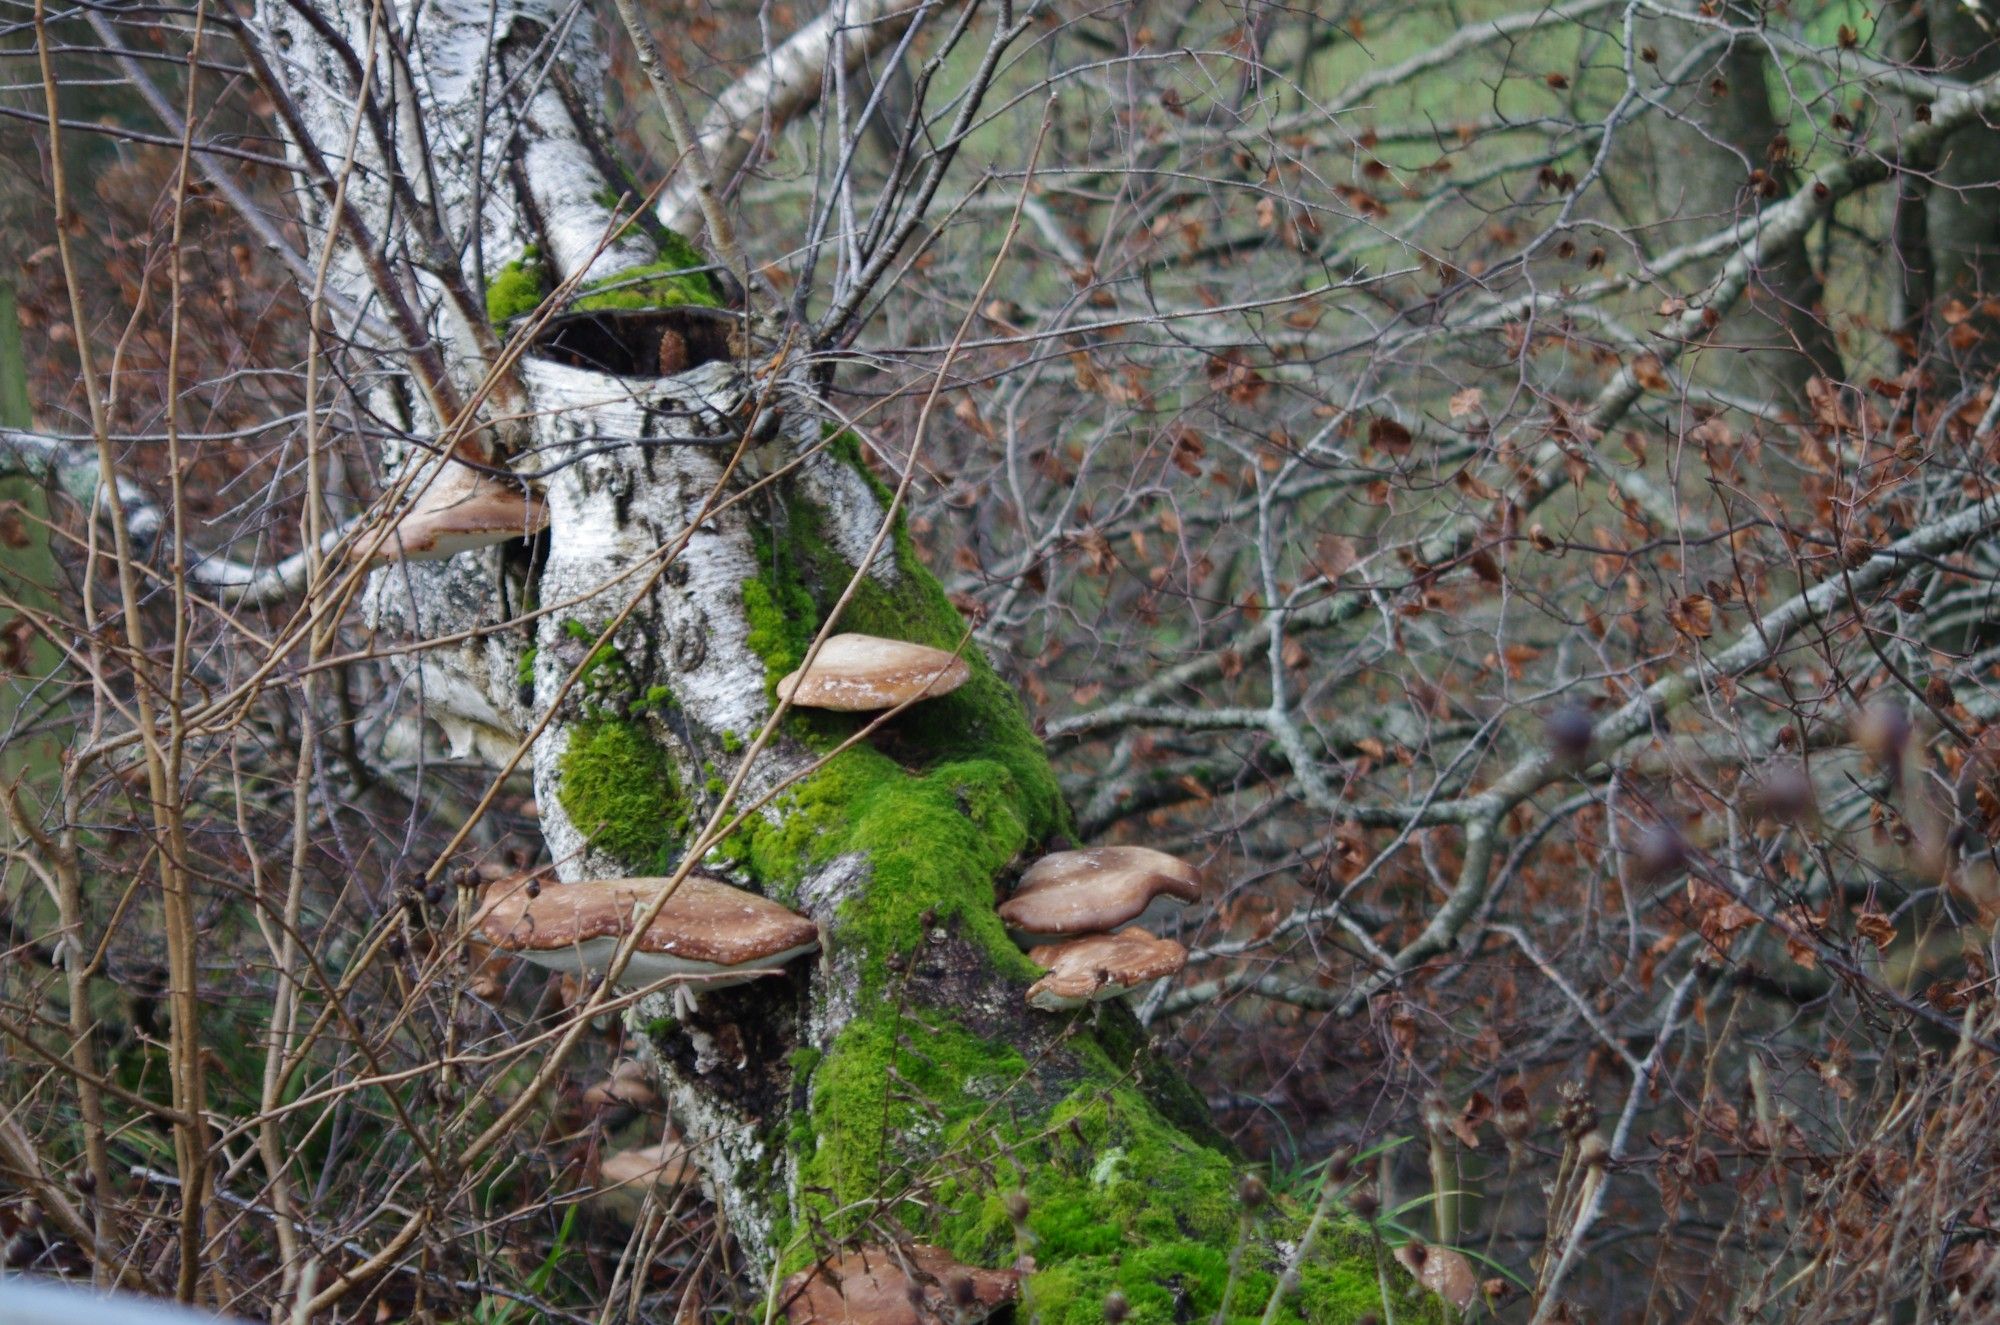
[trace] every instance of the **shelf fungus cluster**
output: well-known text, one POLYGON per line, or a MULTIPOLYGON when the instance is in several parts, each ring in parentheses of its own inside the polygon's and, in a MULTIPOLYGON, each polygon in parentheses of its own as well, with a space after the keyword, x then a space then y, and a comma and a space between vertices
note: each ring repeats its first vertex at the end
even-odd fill
POLYGON ((1028 990, 1029 1005, 1054 1012, 1119 997, 1183 969, 1188 953, 1178 942, 1157 937, 1139 924, 1201 897, 1201 876, 1194 867, 1164 853, 1141 847, 1107 847, 1054 853, 1039 860, 1023 876, 1013 896, 998 911, 1016 941, 1029 948, 1029 959, 1049 972, 1028 990))
MULTIPOLYGON (((542 885, 524 878, 493 884, 472 920, 468 939, 511 957, 576 977, 604 977, 622 944, 633 952, 617 983, 630 988, 670 980, 684 1008, 690 991, 740 984, 817 950, 821 937, 815 923, 760 895, 692 873, 678 882, 645 876, 542 885)), ((1045 974, 1026 991, 1030 1007, 1057 1012, 1120 997, 1184 968, 1186 949, 1140 926, 1202 897, 1203 881, 1195 867, 1156 850, 1119 846, 1052 853, 1033 863, 997 914, 1045 974)), ((916 1243, 862 1247, 824 1260, 784 1281, 778 1301, 790 1325, 931 1325, 932 1321, 969 1325, 1009 1306, 1019 1295, 1021 1272, 964 1266, 942 1248, 916 1243)), ((971 679, 972 669, 958 653, 907 642, 845 632, 825 639, 809 663, 778 681, 777 696, 797 707, 859 713, 888 711, 948 694, 971 679)), ((601 1198, 652 1197, 695 1179, 693 1159, 672 1131, 660 1146, 605 1156, 600 1169, 601 1198)), ((623 1064, 582 1101, 600 1119, 638 1111, 658 1102, 636 1064, 623 1064)), ((512 528, 533 523, 517 507, 512 528)))

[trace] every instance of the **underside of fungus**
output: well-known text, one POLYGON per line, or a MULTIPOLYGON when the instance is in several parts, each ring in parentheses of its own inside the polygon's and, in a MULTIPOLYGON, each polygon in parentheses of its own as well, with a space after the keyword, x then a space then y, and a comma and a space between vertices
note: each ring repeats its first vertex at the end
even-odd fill
POLYGON ((1120 997, 1155 980, 1176 974, 1186 965, 1187 951, 1182 945, 1133 927, 1111 934, 1089 935, 1032 949, 1028 959, 1049 972, 1028 989, 1027 1000, 1032 1007, 1051 1011, 1071 1009, 1088 1003, 1120 997))
POLYGON ((401 516, 373 559, 377 565, 399 560, 441 560, 462 552, 528 537, 548 527, 548 511, 541 499, 507 482, 460 463, 447 461, 441 471, 425 480, 417 498, 401 516))

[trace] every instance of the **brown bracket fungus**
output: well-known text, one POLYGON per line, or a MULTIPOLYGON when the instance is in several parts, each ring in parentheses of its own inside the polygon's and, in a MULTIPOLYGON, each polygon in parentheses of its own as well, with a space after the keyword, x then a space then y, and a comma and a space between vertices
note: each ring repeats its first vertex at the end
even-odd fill
POLYGON ((890 709, 920 698, 935 698, 955 690, 970 678, 969 664, 951 652, 922 645, 861 634, 843 633, 826 638, 810 666, 788 674, 777 683, 777 695, 798 707, 860 712, 890 709))
POLYGON ((645 1068, 636 1061, 625 1059, 615 1064, 606 1078, 592 1085, 583 1092, 582 1105, 593 1114, 615 1114, 623 1112, 652 1110, 660 1104, 660 1098, 648 1080, 645 1068))
POLYGON ((617 1151, 604 1155, 599 1163, 597 1188, 590 1198, 591 1206, 628 1224, 637 1224, 649 1197, 659 1207, 671 1205, 677 1192, 696 1183, 698 1175, 688 1151, 678 1134, 669 1129, 667 1137, 655 1145, 617 1151))
MULTIPOLYGON (((675 977, 695 978, 704 989, 739 984, 816 950, 819 933, 814 923, 774 902, 704 876, 690 875, 672 892, 645 930, 620 982, 629 987, 675 977)), ((525 883, 496 886, 472 921, 472 936, 545 968, 581 975, 604 973, 621 940, 671 880, 641 877, 552 885, 532 892, 525 883)))
POLYGON ((1028 959, 1049 972, 1028 989, 1027 1000, 1031 1007, 1049 1011, 1071 1010, 1087 1003, 1118 998, 1155 980, 1176 974, 1186 965, 1187 951, 1181 944, 1133 927, 1111 934, 1094 934, 1031 949, 1028 959))
POLYGON ((790 1325, 972 1325, 1017 1299, 1021 1274, 1016 1270, 997 1270, 961 1265, 943 1248, 915 1243, 904 1246, 869 1246, 795 1274, 781 1284, 778 1300, 790 1325))
POLYGON ((1143 847, 1115 846, 1053 853, 1037 861, 1023 876, 1014 894, 997 912, 1019 942, 1107 933, 1168 908, 1199 900, 1202 880, 1198 869, 1172 856, 1143 847))
POLYGON ((1429 1246, 1414 1240, 1395 1250, 1395 1257, 1424 1287, 1460 1311, 1465 1311, 1480 1294, 1479 1280, 1467 1257, 1453 1249, 1429 1246))
POLYGON ((524 538, 547 528, 549 516, 543 500, 502 480, 458 463, 448 463, 444 471, 430 479, 414 503, 403 513, 372 561, 377 565, 403 560, 442 560, 462 552, 524 538))
POLYGON ((599 1172, 601 1192, 625 1186, 677 1188, 690 1182, 694 1176, 687 1150, 677 1136, 670 1135, 656 1145, 613 1152, 602 1158, 599 1172))

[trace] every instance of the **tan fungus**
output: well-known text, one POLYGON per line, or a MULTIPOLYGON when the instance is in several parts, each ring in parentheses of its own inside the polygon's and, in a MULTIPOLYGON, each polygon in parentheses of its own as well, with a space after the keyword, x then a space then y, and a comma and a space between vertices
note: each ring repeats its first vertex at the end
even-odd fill
POLYGON ((527 537, 548 527, 548 508, 540 498, 502 480, 459 463, 449 463, 445 471, 429 481, 414 503, 404 512, 374 558, 375 565, 399 560, 441 560, 462 552, 527 537))
POLYGON ((1185 965, 1188 955, 1184 946, 1133 927, 1111 934, 1089 935, 1031 949, 1028 959, 1049 972, 1028 989, 1027 1000, 1032 1007, 1053 1011, 1075 1008, 1087 1003, 1119 997, 1155 980, 1178 973, 1185 965))
POLYGON ((778 681, 777 695, 800 707, 848 711, 876 711, 893 708, 913 699, 938 697, 958 688, 971 676, 967 662, 947 651, 917 644, 845 632, 827 638, 813 659, 809 672, 801 668, 778 681))
MULTIPOLYGON (((705 988, 740 983, 761 971, 774 970, 818 947, 816 924, 774 902, 704 876, 690 875, 672 892, 646 930, 621 982, 636 986, 674 976, 702 977, 705 988)), ((601 974, 636 919, 670 882, 668 878, 644 877, 544 885, 532 896, 526 883, 495 885, 472 922, 473 936, 542 966, 579 975, 601 974)))
POLYGON ((1112 846, 1052 853, 1039 860, 1024 873, 1012 897, 998 908, 999 915, 1018 938, 1031 939, 1104 933, 1138 921, 1151 909, 1161 911, 1200 899, 1203 878, 1196 868, 1163 852, 1137 846, 1112 846))

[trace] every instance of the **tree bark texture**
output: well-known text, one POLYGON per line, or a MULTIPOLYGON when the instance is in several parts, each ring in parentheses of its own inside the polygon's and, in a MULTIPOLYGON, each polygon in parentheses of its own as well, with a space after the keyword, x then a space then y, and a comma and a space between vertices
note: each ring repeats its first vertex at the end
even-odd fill
MULTIPOLYGON (((846 1244, 913 1234, 984 1266, 1033 1257, 1028 1309, 1045 1321, 1098 1321, 1107 1292, 1121 1289, 1139 1320, 1207 1318, 1218 1308, 1245 1228, 1235 1165, 1186 1085, 1155 1059, 1123 1006, 1060 1016, 1029 1011, 1022 996, 1035 973, 993 914, 997 885, 1070 830, 1067 809, 1017 696, 967 641, 968 628, 899 529, 877 540, 890 506, 854 441, 828 427, 801 354, 707 357, 664 377, 630 344, 588 361, 532 350, 485 392, 488 446, 546 495, 551 530, 536 546, 394 565, 372 575, 362 606, 386 640, 463 640, 397 656, 403 706, 441 724, 455 748, 503 764, 525 742, 550 854, 563 880, 672 871, 771 715, 774 689, 855 582, 837 627, 967 651, 974 679, 842 749, 863 723, 852 715, 792 713, 745 774, 736 803, 770 800, 702 861, 702 870, 773 896, 823 924, 824 954, 775 979, 706 995, 681 1019, 662 996, 635 1014, 712 1195, 755 1273, 770 1281, 846 1244)), ((358 309, 420 309, 446 379, 429 383, 407 345, 377 345, 384 361, 409 370, 374 391, 377 412, 416 438, 446 433, 450 401, 478 401, 507 325, 568 281, 574 309, 643 310, 720 302, 689 247, 670 232, 612 225, 623 181, 597 119, 597 33, 584 18, 527 0, 501 5, 267 6, 253 40, 293 95, 301 163, 347 177, 311 191, 313 223, 333 238, 330 290, 358 309)), ((1276 1319, 1352 1320, 1382 1307, 1376 1250, 1338 1220, 1328 1224, 1276 1319)), ((1247 1240, 1232 1310, 1261 1313, 1305 1213, 1278 1201, 1247 1240)), ((385 470, 434 469, 430 449, 391 445, 385 470)), ((1425 1319, 1428 1307, 1401 1299, 1398 1319, 1425 1319)))
MULTIPOLYGON (((2000 134, 1988 123, 1975 123, 1950 136, 1928 165, 1933 166, 1924 195, 1928 266, 1928 329, 1937 344, 1945 349, 1963 377, 1971 381, 1990 372, 1996 358, 1992 343, 1998 322, 1984 305, 2000 290, 2000 204, 1993 181, 2000 176, 2000 134), (1975 343, 1956 343, 1950 334, 1962 315, 1954 304, 1970 313, 1972 324, 1987 333, 1975 343)), ((1929 46, 1922 58, 1967 84, 2000 71, 2000 46, 1963 5, 1925 3, 1923 34, 1929 46)))
MULTIPOLYGON (((1622 132, 1617 147, 1621 178, 1642 185, 1645 191, 1620 200, 1656 253, 1695 240, 1794 191, 1792 151, 1770 104, 1767 53, 1750 38, 1730 38, 1683 21, 1639 21, 1634 35, 1655 57, 1635 65, 1642 95, 1667 107, 1622 132)), ((1787 403, 1803 402, 1805 382, 1815 375, 1840 378, 1840 350, 1821 306, 1823 290, 1804 241, 1769 256, 1754 275, 1747 298, 1717 331, 1714 343, 1725 351, 1703 355, 1692 365, 1699 377, 1720 389, 1751 399, 1767 397, 1787 403)))

